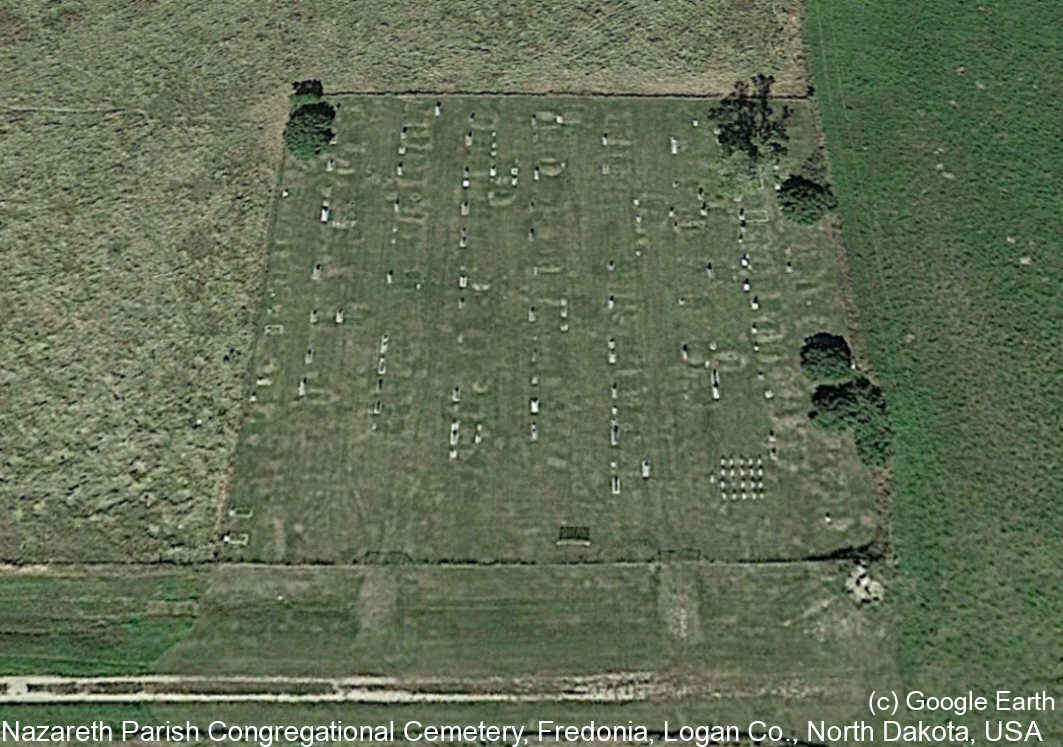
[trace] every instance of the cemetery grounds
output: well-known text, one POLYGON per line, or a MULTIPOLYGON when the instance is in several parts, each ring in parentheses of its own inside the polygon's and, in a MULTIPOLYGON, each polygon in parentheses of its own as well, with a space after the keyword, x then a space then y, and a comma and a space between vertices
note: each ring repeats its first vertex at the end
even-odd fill
MULTIPOLYGON (((338 96, 337 143, 309 164, 286 159, 280 182, 263 311, 227 519, 226 559, 262 562, 530 563, 580 561, 648 561, 668 557, 728 561, 806 558, 867 544, 875 534, 873 480, 845 441, 814 428, 807 419, 809 384, 796 356, 805 335, 846 328, 838 255, 829 233, 782 222, 769 185, 739 202, 723 197, 712 171, 719 152, 702 100, 625 98, 338 96)), ((799 106, 794 151, 812 150, 807 109, 799 106)))

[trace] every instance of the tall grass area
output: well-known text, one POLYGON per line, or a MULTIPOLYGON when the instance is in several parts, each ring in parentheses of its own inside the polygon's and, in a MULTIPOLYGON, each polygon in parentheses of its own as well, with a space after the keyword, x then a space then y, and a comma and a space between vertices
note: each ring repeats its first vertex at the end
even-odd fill
POLYGON ((1034 1, 965 3, 870 0, 858 3, 810 0, 805 33, 843 220, 855 298, 874 373, 886 391, 897 435, 892 493, 893 535, 899 578, 894 587, 901 641, 900 660, 909 685, 1057 689, 1063 672, 1063 575, 1060 568, 1063 445, 1059 347, 1063 322, 1059 176, 1063 155, 1058 94, 1063 88, 1058 5, 1034 1))

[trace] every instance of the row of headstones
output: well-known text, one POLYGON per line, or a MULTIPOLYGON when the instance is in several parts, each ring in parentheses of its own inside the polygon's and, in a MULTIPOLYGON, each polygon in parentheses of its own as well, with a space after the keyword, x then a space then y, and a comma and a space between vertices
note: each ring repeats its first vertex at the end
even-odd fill
MULTIPOLYGON (((621 154, 628 146, 630 141, 621 140, 617 142, 614 138, 611 142, 608 132, 603 132, 601 138, 601 143, 603 147, 620 148, 621 154)), ((610 161, 606 160, 600 163, 600 171, 601 175, 605 176, 611 173, 610 161)))
MULTIPOLYGON (((327 224, 331 218, 331 207, 328 200, 323 200, 320 210, 319 219, 322 224, 327 224)), ((378 364, 378 371, 386 368, 385 353, 387 345, 387 334, 382 337, 381 346, 381 354, 378 364)), ((321 281, 323 274, 323 263, 316 263, 311 272, 311 281, 321 281)), ((343 325, 345 317, 343 308, 337 308, 331 316, 336 325, 343 325)), ((298 387, 298 397, 306 397, 307 389, 307 377, 303 376, 300 380, 298 387)), ((321 315, 320 310, 316 308, 310 311, 309 318, 309 323, 314 326, 320 321, 321 315)), ((304 362, 308 367, 313 361, 314 351, 312 346, 307 349, 304 358, 304 362)), ((378 398, 371 407, 371 414, 378 415, 382 412, 382 403, 378 398)), ((406 140, 409 126, 403 125, 400 135, 400 140, 406 140)), ((393 271, 387 270, 385 277, 388 284, 393 283, 393 271)), ((332 171, 334 167, 334 160, 330 158, 326 165, 326 171, 332 171)), ((397 214, 401 205, 397 197, 394 203, 394 209, 397 214)), ((383 381, 381 377, 377 384, 377 392, 381 392, 383 381)), ((282 196, 287 196, 288 191, 284 189, 282 196)), ((400 146, 401 152, 405 152, 405 146, 400 146)))
MULTIPOLYGON (((679 155, 680 144, 679 140, 673 136, 669 136, 669 148, 671 155, 679 155)), ((564 126, 565 122, 564 116, 559 113, 553 115, 553 124, 560 126, 564 126)), ((540 120, 537 113, 533 112, 530 116, 530 124, 534 128, 540 124, 540 120)), ((609 136, 608 132, 603 132, 601 136, 601 143, 603 147, 609 147, 609 136)), ((699 122, 696 118, 691 124, 695 128, 699 126, 699 122)))
MULTIPOLYGON (((609 436, 611 448, 616 448, 620 446, 619 402, 619 387, 617 382, 613 381, 610 387, 610 421, 609 436)), ((617 365, 619 353, 616 337, 611 335, 607 340, 607 363, 611 366, 617 365)), ((620 477, 617 471, 617 464, 616 460, 610 460, 610 479, 611 493, 618 496, 621 491, 620 477)), ((640 464, 639 474, 643 480, 649 480, 651 473, 651 464, 648 458, 644 458, 640 464)), ((607 277, 612 278, 616 268, 615 260, 609 259, 606 265, 607 277)), ((615 308, 616 301, 615 294, 610 292, 607 296, 607 309, 611 310, 615 308)), ((608 145, 608 134, 603 134, 603 145, 608 145)), ((639 202, 635 200, 636 207, 639 202)))
MULTIPOLYGON (((751 499, 755 500, 765 497, 763 460, 761 456, 752 457, 739 455, 736 463, 735 457, 721 457, 719 471, 719 488, 722 499, 735 501, 751 499)), ((750 297, 749 304, 752 313, 760 310, 759 297, 752 292, 752 259, 747 249, 739 256, 739 267, 746 272, 741 284, 741 292, 750 297)), ((743 206, 736 215, 739 225, 738 243, 740 248, 744 241, 747 223, 747 214, 743 206)), ((751 323, 750 331, 754 353, 760 353, 760 346, 757 337, 758 330, 755 319, 751 323)), ((775 434, 773 430, 769 432, 769 457, 774 461, 778 459, 775 434)), ((713 378, 714 398, 718 389, 718 378, 714 369, 713 378)), ((774 396, 772 390, 766 389, 764 398, 771 400, 774 396)), ((712 267, 710 263, 706 267, 706 275, 712 277, 712 267)), ((792 272, 792 264, 786 261, 786 272, 792 272)))
MULTIPOLYGON (((461 181, 461 186, 463 190, 468 190, 471 186, 471 182, 473 174, 469 166, 465 165, 463 169, 461 181)), ((510 185, 515 188, 519 183, 519 167, 514 165, 509 170, 510 185)), ((499 169, 497 163, 492 163, 488 169, 488 179, 498 179, 499 169)), ((533 181, 539 181, 541 172, 540 168, 537 164, 533 169, 533 181)), ((466 217, 469 213, 469 207, 467 201, 462 203, 461 210, 461 214, 466 217)), ((402 161, 397 166, 398 175, 402 176, 402 161)), ((498 155, 493 141, 492 146, 492 156, 498 155)))
MULTIPOLYGON (((297 395, 300 399, 308 394, 308 375, 303 375, 300 379, 297 386, 297 395)), ((330 317, 336 325, 342 325, 345 318, 343 308, 336 308, 330 317)), ((313 363, 315 352, 313 345, 309 345, 304 353, 304 366, 309 366, 313 363)), ((321 317, 320 309, 314 308, 309 313, 309 325, 318 325, 321 317)), ((319 262, 312 270, 312 280, 319 280, 322 272, 322 266, 319 262)), ((259 386, 268 386, 271 382, 261 379, 257 382, 259 386)))
MULTIPOLYGON (((387 371, 387 355, 390 343, 390 336, 386 332, 382 334, 379 342, 376 369, 375 397, 369 411, 371 420, 371 431, 377 430, 377 424, 376 420, 383 412, 383 392, 387 371)), ((390 243, 395 245, 398 231, 398 217, 401 213, 401 197, 397 195, 392 205, 394 215, 390 243)), ((410 136, 410 125, 404 124, 400 126, 398 152, 401 157, 407 153, 407 142, 410 136)), ((394 282, 394 270, 388 269, 385 273, 385 283, 391 286, 394 282)), ((396 168, 397 176, 404 176, 404 162, 400 160, 396 168)), ((441 113, 441 104, 437 102, 436 117, 441 113)), ((427 130, 427 124, 422 128, 427 130)))
MULTIPOLYGON (((533 393, 529 398, 529 410, 532 417, 529 426, 529 437, 531 442, 537 442, 539 438, 539 431, 536 418, 539 414, 541 405, 538 393, 540 381, 539 359, 538 350, 533 348, 530 356, 531 372, 529 380, 530 388, 533 393)), ((534 335, 532 339, 533 343, 537 343, 538 337, 534 335)), ((533 311, 529 311, 530 317, 533 315, 533 311)), ((535 321, 531 317, 529 321, 535 321)))
MULTIPOLYGON (((749 297, 749 310, 754 314, 760 310, 760 303, 759 296, 753 293, 752 286, 753 262, 748 250, 743 250, 739 258, 739 268, 744 271, 741 286, 741 292, 749 297)), ((739 232, 737 240, 740 249, 744 241, 747 222, 747 216, 745 207, 740 207, 736 217, 739 224, 739 232)), ((753 351, 755 355, 760 353, 760 343, 756 318, 750 323, 750 337, 753 351)), ((763 497, 763 485, 761 481, 751 484, 753 497, 763 497)), ((746 498, 746 488, 745 481, 741 480, 739 492, 732 491, 731 498, 736 499, 740 494, 742 499, 746 498)), ((721 492, 725 500, 728 496, 725 490, 726 484, 721 467, 721 492)), ((771 400, 774 396, 772 389, 766 389, 764 395, 767 400, 771 400)), ((758 378, 763 378, 762 374, 758 373, 758 378)))
MULTIPOLYGON (((386 352, 388 344, 388 336, 385 332, 381 339, 377 368, 378 376, 376 390, 378 395, 383 391, 383 377, 386 371, 386 352)), ((320 212, 320 223, 327 224, 331 217, 330 201, 324 200, 320 212)), ((323 275, 323 263, 315 263, 311 273, 311 280, 320 281, 323 275)), ((343 307, 333 311, 332 318, 336 325, 343 325, 345 318, 343 307)), ((308 383, 307 376, 302 376, 298 386, 298 394, 300 398, 306 396, 308 383)), ((370 414, 374 416, 382 414, 382 401, 378 397, 371 406, 370 414)), ((316 325, 321 319, 320 310, 315 308, 310 311, 309 324, 316 325)), ((304 364, 308 366, 313 362, 314 351, 311 345, 304 354, 304 364)), ((408 125, 403 125, 400 131, 400 141, 405 141, 408 136, 408 125)), ((388 285, 393 283, 393 270, 388 270, 385 274, 385 280, 388 285)), ((397 197, 393 203, 395 214, 400 213, 400 201, 397 197)), ((331 158, 326 167, 326 171, 332 171, 333 163, 331 158)), ((400 152, 405 153, 405 146, 400 144, 400 152)), ((393 226, 393 234, 398 228, 393 226)), ((376 429, 375 423, 371 428, 376 429)))
MULTIPOLYGON (((320 207, 319 220, 321 224, 328 224, 332 215, 332 210, 329 199, 324 199, 320 207)), ((297 388, 297 396, 301 398, 306 397, 308 390, 308 377, 305 375, 300 378, 297 388)), ((311 280, 316 281, 321 280, 323 273, 323 263, 316 263, 311 271, 311 280)), ((320 310, 316 308, 310 311, 308 322, 312 325, 318 324, 320 317, 320 310)), ((314 353, 312 344, 307 349, 304 355, 304 365, 308 366, 312 364, 314 353)), ((333 319, 338 326, 344 322, 343 308, 335 309, 333 319)), ((326 172, 332 172, 335 167, 335 159, 329 158, 326 164, 326 172)), ((282 198, 286 198, 290 192, 284 189, 281 194, 282 198)))
MULTIPOLYGON (((740 290, 749 297, 749 307, 752 313, 758 312, 761 307, 759 296, 753 293, 752 286, 753 263, 749 251, 745 249, 739 257, 739 263, 740 269, 745 271, 740 290)), ((759 356, 761 338, 758 338, 758 329, 756 317, 750 323, 750 337, 753 353, 759 356)), ((743 242, 748 218, 745 208, 741 207, 738 212, 737 217, 740 229, 738 240, 740 249, 743 242)), ((772 400, 775 395, 771 388, 766 388, 763 393, 766 400, 772 400)), ((788 259, 785 264, 785 273, 792 273, 794 268, 788 259)), ((757 372, 758 379, 764 380, 764 375, 762 371, 757 372)), ((766 217, 760 222, 767 221, 766 217)))
MULTIPOLYGON (((539 438, 538 418, 541 412, 540 381, 539 353, 537 347, 539 340, 538 334, 532 334, 531 339, 533 347, 530 358, 531 369, 529 377, 529 414, 531 418, 529 425, 529 437, 532 442, 537 442, 539 438)), ((562 333, 567 333, 569 329, 568 317, 569 313, 568 298, 562 297, 558 303, 559 328, 562 333)), ((538 324, 541 312, 535 305, 529 305, 527 312, 527 320, 530 325, 538 324)), ((532 225, 528 230, 528 241, 536 241, 536 228, 532 225)), ((540 178, 540 168, 537 163, 533 169, 533 181, 538 182, 540 178)), ((538 247, 539 257, 536 262, 536 269, 540 263, 543 249, 541 243, 538 247)), ((513 185, 516 186, 516 166, 511 171, 513 185)), ((532 125, 536 126, 536 114, 532 113, 532 125)), ((558 125, 564 121, 558 115, 558 125)), ((537 269, 534 274, 539 277, 537 269)))
MULTIPOLYGON (((699 209, 699 213, 701 217, 707 217, 709 213, 709 206, 706 200, 703 187, 698 186, 698 196, 700 204, 699 209)), ((677 207, 673 204, 668 206, 668 217, 672 222, 672 227, 674 231, 678 232, 680 227, 677 212, 677 207)), ((643 216, 641 212, 635 212, 634 217, 635 231, 639 234, 645 233, 643 226, 643 216)), ((637 198, 633 198, 633 204, 635 208, 641 208, 641 200, 637 198)), ((679 187, 679 182, 674 180, 673 187, 679 187)))
MULTIPOLYGON (((376 372, 375 396, 376 398, 370 408, 370 415, 373 420, 383 413, 383 392, 387 370, 387 354, 390 343, 390 337, 388 333, 383 333, 379 341, 376 372)), ((376 422, 371 422, 371 430, 376 430, 376 422)))
MULTIPOLYGON (((618 383, 614 381, 610 387, 610 416, 609 439, 611 448, 618 448, 620 444, 620 430, 618 401, 619 395, 619 388, 618 383)), ((612 494, 616 495, 620 493, 620 480, 617 470, 617 464, 616 460, 610 460, 610 481, 612 494)), ((651 464, 648 458, 641 460, 639 472, 643 480, 649 480, 651 473, 651 464)), ((615 345, 615 340, 610 337, 610 343, 615 345)))
MULTIPOLYGON (((449 449, 448 456, 451 461, 458 460, 459 448, 462 436, 460 413, 462 394, 460 385, 455 385, 451 391, 450 401, 453 412, 449 434, 449 449)), ((459 267, 457 286, 459 293, 457 304, 459 310, 464 309, 466 301, 464 292, 470 288, 470 277, 466 266, 463 262, 459 267)), ((467 250, 469 237, 467 225, 463 222, 459 227, 459 250, 467 250)), ((481 445, 486 434, 482 423, 477 422, 474 426, 472 445, 481 445)), ((461 183, 462 189, 467 190, 471 185, 471 170, 467 164, 463 169, 461 183)), ((459 212, 462 217, 468 217, 470 213, 470 204, 467 198, 460 203, 459 212)), ((497 132, 491 131, 491 158, 497 157, 497 132)), ((464 144, 467 150, 473 145, 473 130, 469 129, 464 136, 464 144)), ((498 172, 496 165, 492 164, 489 171, 490 177, 495 178, 498 172)), ((437 101, 435 111, 437 117, 441 115, 442 103, 437 101)), ((481 290, 487 287, 476 283, 471 283, 472 290, 481 290)), ((517 182, 517 172, 514 168, 512 175, 513 187, 517 182)), ((475 112, 469 114, 469 123, 475 122, 475 112)), ((463 336, 459 333, 459 344, 463 336)))

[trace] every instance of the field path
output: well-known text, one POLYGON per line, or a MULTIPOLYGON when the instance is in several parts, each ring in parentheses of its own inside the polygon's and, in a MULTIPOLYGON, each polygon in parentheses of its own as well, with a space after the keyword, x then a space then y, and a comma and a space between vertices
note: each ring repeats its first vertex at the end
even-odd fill
POLYGON ((811 688, 806 684, 775 682, 734 688, 741 673, 719 677, 680 678, 647 672, 627 672, 568 677, 488 678, 472 681, 460 679, 359 676, 332 678, 252 676, 238 677, 215 677, 164 675, 105 677, 20 676, 0 678, 0 703, 39 704, 73 703, 224 702, 341 702, 387 704, 434 703, 549 702, 620 703, 670 697, 738 695, 746 697, 795 693, 795 685, 802 695, 817 694, 830 688, 811 688))

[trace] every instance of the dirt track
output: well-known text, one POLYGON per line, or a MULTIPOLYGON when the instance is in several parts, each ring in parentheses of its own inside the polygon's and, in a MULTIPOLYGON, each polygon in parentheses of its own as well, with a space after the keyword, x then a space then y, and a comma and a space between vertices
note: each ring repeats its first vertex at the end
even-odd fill
MULTIPOLYGON (((0 703, 175 702, 271 702, 285 703, 314 702, 394 703, 563 702, 613 703, 645 700, 663 695, 711 695, 722 691, 710 682, 678 682, 648 673, 632 672, 577 677, 517 679, 491 678, 470 683, 456 680, 358 676, 338 678, 294 677, 216 677, 165 675, 121 677, 83 677, 27 676, 0 678, 0 703), (318 688, 318 692, 298 692, 309 685, 318 688), (262 692, 253 692, 254 685, 262 685, 262 692), (238 687, 240 692, 226 691, 238 687)), ((731 695, 796 694, 793 688, 779 682, 769 687, 752 688, 746 693, 735 693, 733 686, 725 688, 731 695)), ((802 694, 808 694, 808 687, 801 687, 802 694)))

